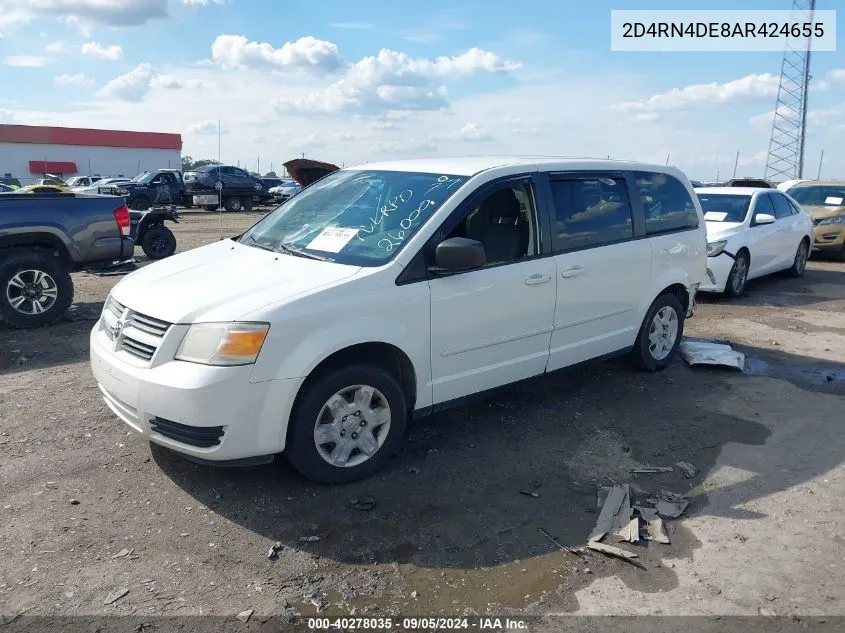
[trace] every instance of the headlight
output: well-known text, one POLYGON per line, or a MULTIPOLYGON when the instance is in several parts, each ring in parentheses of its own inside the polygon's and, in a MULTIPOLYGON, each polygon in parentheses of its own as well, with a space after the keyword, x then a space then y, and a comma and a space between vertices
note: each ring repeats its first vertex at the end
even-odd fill
POLYGON ((709 257, 714 257, 719 255, 723 252, 725 247, 727 243, 727 240, 721 240, 723 241, 708 242, 707 247, 707 253, 709 257))
POLYGON ((841 224, 845 224, 845 215, 841 215, 839 216, 830 217, 819 221, 818 225, 820 226, 824 225, 841 224))
POLYGON ((191 325, 179 347, 175 356, 177 360, 209 365, 228 366, 254 364, 269 330, 269 323, 236 323, 204 323, 191 325))

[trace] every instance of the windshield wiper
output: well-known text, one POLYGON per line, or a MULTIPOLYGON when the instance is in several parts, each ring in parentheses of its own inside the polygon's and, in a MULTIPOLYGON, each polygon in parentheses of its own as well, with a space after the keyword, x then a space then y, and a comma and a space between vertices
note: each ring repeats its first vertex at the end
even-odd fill
POLYGON ((272 252, 277 252, 274 248, 265 244, 262 244, 257 241, 254 236, 250 234, 247 239, 251 240, 251 245, 252 245, 261 249, 272 252))
POLYGON ((276 249, 287 253, 296 256, 328 262, 333 262, 333 259, 312 253, 306 251, 299 247, 298 247, 291 243, 280 243, 276 249))

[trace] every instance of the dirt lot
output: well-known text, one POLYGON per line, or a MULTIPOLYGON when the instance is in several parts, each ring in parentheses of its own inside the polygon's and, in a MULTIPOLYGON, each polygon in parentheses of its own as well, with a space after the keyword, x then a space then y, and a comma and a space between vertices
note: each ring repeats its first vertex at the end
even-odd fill
MULTIPOLYGON (((116 277, 74 276, 77 298, 68 320, 53 328, 28 332, 0 331, 0 614, 233 614, 254 608, 254 618, 285 613, 359 614, 564 613, 593 614, 845 614, 845 572, 842 568, 845 462, 845 264, 813 260, 801 281, 777 277, 752 283, 742 300, 702 300, 686 334, 729 339, 748 355, 748 372, 690 369, 678 360, 661 375, 635 373, 619 362, 607 362, 506 389, 483 402, 413 423, 404 449, 378 477, 343 488, 318 487, 302 480, 284 463, 249 469, 215 469, 194 465, 142 441, 113 416, 100 399, 87 364, 87 336, 116 277), (672 543, 628 546, 638 552, 645 570, 594 553, 578 558, 561 551, 537 529, 543 528, 565 545, 583 545, 596 519, 596 488, 610 482, 629 482, 648 492, 664 488, 692 496, 685 516, 668 524, 672 543), (637 465, 671 465, 682 460, 694 464, 701 474, 688 480, 680 473, 631 475, 637 465), (369 512, 352 507, 352 499, 374 499, 369 512), (275 541, 284 545, 276 561, 266 556, 275 541), (106 598, 116 590, 129 592, 107 606, 106 598)), ((186 214, 176 231, 181 251, 233 234, 261 217, 256 214, 186 214)))

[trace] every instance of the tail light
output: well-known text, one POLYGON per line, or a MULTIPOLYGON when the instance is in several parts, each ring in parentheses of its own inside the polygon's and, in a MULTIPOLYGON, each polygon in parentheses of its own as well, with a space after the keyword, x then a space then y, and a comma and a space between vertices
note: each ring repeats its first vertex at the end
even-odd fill
POLYGON ((128 207, 124 204, 124 205, 114 210, 114 216, 120 231, 121 237, 128 237, 130 234, 130 215, 128 207))

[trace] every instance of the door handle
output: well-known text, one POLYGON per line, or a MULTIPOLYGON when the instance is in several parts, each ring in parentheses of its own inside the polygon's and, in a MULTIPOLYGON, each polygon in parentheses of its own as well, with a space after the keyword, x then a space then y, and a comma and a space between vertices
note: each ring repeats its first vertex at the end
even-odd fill
POLYGON ((561 278, 570 278, 575 277, 583 273, 585 270, 583 266, 574 266, 561 272, 561 278))
POLYGON ((535 274, 527 278, 524 283, 527 285, 536 285, 546 283, 552 280, 552 275, 550 274, 535 273, 535 274))

